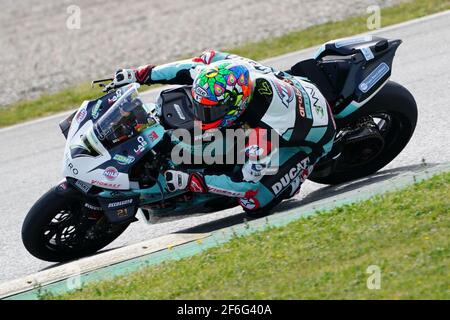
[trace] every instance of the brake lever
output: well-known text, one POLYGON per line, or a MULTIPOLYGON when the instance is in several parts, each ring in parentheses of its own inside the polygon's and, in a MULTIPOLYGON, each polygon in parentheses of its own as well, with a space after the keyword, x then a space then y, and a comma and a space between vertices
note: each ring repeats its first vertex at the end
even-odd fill
POLYGON ((104 89, 102 89, 102 92, 109 92, 111 90, 115 89, 115 87, 114 82, 111 82, 107 85, 103 84, 99 86, 104 87, 104 89))

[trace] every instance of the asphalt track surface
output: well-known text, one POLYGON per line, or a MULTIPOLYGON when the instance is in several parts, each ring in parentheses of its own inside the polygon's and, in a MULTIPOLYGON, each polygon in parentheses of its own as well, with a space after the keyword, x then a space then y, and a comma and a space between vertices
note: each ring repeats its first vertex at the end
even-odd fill
MULTIPOLYGON (((434 16, 380 30, 374 33, 389 38, 399 38, 404 41, 397 52, 393 67, 392 79, 407 87, 415 97, 419 108, 419 119, 415 133, 409 144, 399 156, 379 173, 380 178, 401 172, 424 161, 428 163, 441 163, 450 161, 450 136, 448 107, 450 82, 450 11, 434 16)), ((28 210, 37 199, 52 186, 62 179, 61 172, 63 150, 65 141, 56 124, 67 114, 61 114, 47 118, 6 128, 0 130, 0 214, 0 282, 35 272, 54 265, 39 260, 30 255, 23 247, 20 236, 22 222, 28 210)), ((141 221, 131 225, 121 237, 106 248, 113 248, 187 229, 202 231, 207 231, 242 222, 243 216, 239 207, 224 211, 155 225, 148 225, 141 221)), ((302 188, 301 194, 280 207, 279 211, 306 203, 325 196, 331 196, 340 192, 343 186, 329 187, 307 181, 302 188)), ((286 68, 298 61, 312 56, 316 48, 313 48, 269 60, 265 63, 282 69, 286 68)), ((145 99, 152 99, 155 95, 155 91, 145 94, 145 99)), ((379 178, 375 177, 363 183, 371 183, 379 178)))

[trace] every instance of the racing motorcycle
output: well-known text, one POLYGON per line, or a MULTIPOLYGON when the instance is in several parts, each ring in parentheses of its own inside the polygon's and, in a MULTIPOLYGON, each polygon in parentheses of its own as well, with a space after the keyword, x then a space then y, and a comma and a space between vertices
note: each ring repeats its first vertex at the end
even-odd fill
MULTIPOLYGON (((184 86, 163 90, 155 103, 143 103, 139 96, 139 84, 133 83, 116 89, 104 84, 105 80, 94 81, 107 88, 105 95, 95 100, 83 102, 80 108, 59 124, 67 141, 64 152, 63 169, 64 179, 40 198, 29 211, 23 223, 22 236, 24 245, 31 254, 42 260, 61 262, 93 254, 116 239, 139 216, 149 223, 156 223, 167 218, 176 218, 225 209, 236 205, 235 199, 219 195, 181 191, 168 193, 163 173, 167 169, 177 167, 171 160, 170 154, 174 144, 169 132, 178 128, 192 129, 194 120, 190 87, 184 86)), ((307 78, 316 84, 330 103, 338 130, 331 152, 317 163, 309 179, 322 184, 337 184, 373 174, 394 159, 408 143, 415 129, 417 118, 417 108, 414 98, 406 88, 390 80, 393 57, 402 40, 389 40, 372 35, 331 41, 323 45, 312 59, 302 61, 283 72, 287 75, 307 78)), ((182 169, 206 172, 225 172, 236 168, 198 165, 182 169)))

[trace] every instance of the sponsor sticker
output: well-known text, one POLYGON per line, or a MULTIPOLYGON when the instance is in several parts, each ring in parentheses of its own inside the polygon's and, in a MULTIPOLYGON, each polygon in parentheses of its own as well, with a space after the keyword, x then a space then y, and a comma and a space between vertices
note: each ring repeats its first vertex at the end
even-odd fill
POLYGON ((151 141, 153 142, 159 138, 159 135, 154 131, 152 131, 148 136, 151 141))
POLYGON ((278 95, 281 100, 283 104, 286 108, 289 108, 289 104, 291 103, 294 98, 294 95, 292 87, 288 84, 280 81, 274 81, 274 85, 278 95))
POLYGON ((200 96, 205 97, 208 95, 207 91, 201 87, 199 87, 199 86, 195 88, 195 93, 200 96))
POLYGON ((185 120, 186 119, 182 111, 180 106, 178 104, 174 104, 174 107, 179 117, 183 120, 185 120))
POLYGON ((382 77, 388 73, 390 69, 388 65, 384 62, 379 65, 362 81, 358 87, 363 93, 365 93, 369 91, 382 77))
POLYGON ((82 109, 78 112, 78 113, 76 117, 76 121, 79 123, 80 123, 85 119, 87 114, 87 110, 84 108, 82 109))
POLYGON ((113 160, 115 160, 121 165, 128 165, 134 162, 135 161, 135 157, 131 156, 126 156, 118 154, 116 154, 113 158, 113 160))
POLYGON ((111 188, 116 189, 120 187, 122 185, 115 183, 109 183, 97 180, 91 180, 91 182, 90 183, 94 185, 107 188, 111 188))
POLYGON ((78 179, 75 183, 76 186, 81 190, 86 193, 90 190, 92 186, 89 184, 83 181, 79 180, 78 179))
POLYGON ((139 136, 138 135, 137 140, 139 144, 138 145, 134 150, 134 151, 136 155, 140 155, 146 148, 148 144, 146 140, 141 136, 139 136))
POLYGON ((96 104, 94 106, 91 113, 92 117, 94 120, 98 118, 100 111, 100 109, 102 102, 101 100, 98 100, 96 104))
POLYGON ((108 204, 108 208, 113 208, 123 206, 129 205, 133 203, 133 199, 129 199, 125 200, 116 202, 112 202, 108 204))
POLYGON ((244 208, 250 210, 255 210, 259 208, 260 206, 260 205, 259 201, 255 198, 241 198, 238 200, 240 205, 244 208))
POLYGON ((115 103, 122 95, 122 93, 121 89, 117 89, 114 94, 113 97, 108 99, 108 104, 111 105, 115 103))
POLYGON ((109 166, 111 167, 108 167, 104 170, 103 175, 110 181, 111 181, 115 180, 118 176, 119 175, 118 171, 115 167, 109 166))
POLYGON ((369 47, 365 47, 360 49, 366 60, 368 61, 374 58, 374 56, 370 48, 369 47))

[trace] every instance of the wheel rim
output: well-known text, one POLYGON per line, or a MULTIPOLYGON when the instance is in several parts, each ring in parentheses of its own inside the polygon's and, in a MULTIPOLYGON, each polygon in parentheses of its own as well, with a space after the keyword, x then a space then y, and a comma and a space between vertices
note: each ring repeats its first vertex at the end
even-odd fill
POLYGON ((340 163, 335 169, 336 172, 341 172, 351 170, 349 169, 355 170, 359 167, 365 166, 369 163, 373 163, 383 154, 394 145, 397 144, 397 140, 399 136, 399 132, 402 130, 403 122, 401 118, 394 113, 386 112, 377 112, 368 116, 373 120, 382 139, 382 145, 378 144, 374 139, 366 141, 362 141, 360 145, 355 145, 356 152, 352 152, 352 149, 343 151, 343 154, 347 153, 343 158, 342 156, 340 163))
POLYGON ((67 251, 76 248, 81 240, 80 229, 82 227, 81 218, 81 210, 73 205, 70 205, 65 208, 61 208, 44 228, 43 233, 46 245, 50 250, 67 251))

